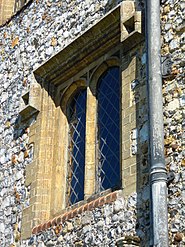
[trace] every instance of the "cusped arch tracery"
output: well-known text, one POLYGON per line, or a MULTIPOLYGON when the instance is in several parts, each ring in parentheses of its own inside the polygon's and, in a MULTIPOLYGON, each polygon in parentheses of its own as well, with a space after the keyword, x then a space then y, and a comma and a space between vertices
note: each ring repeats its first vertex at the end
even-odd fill
POLYGON ((82 79, 80 79, 76 81, 69 85, 63 92, 61 97, 60 104, 62 110, 67 117, 68 113, 67 107, 69 104, 74 95, 79 91, 87 88, 87 85, 86 80, 82 79))
POLYGON ((96 96, 97 88, 97 84, 99 80, 99 79, 109 68, 114 67, 119 67, 120 65, 120 59, 117 57, 112 57, 106 60, 97 67, 93 72, 90 77, 89 82, 89 87, 93 95, 96 96))

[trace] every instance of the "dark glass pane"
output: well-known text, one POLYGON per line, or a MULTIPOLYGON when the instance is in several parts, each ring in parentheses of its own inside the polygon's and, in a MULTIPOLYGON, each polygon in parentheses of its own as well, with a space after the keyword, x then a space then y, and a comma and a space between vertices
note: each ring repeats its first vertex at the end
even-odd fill
POLYGON ((98 104, 98 139, 99 143, 98 162, 98 176, 99 186, 98 190, 101 191, 106 189, 115 187, 120 186, 120 85, 119 68, 115 67, 108 69, 105 74, 101 77, 99 81, 97 94, 98 104))
POLYGON ((84 199, 84 181, 85 159, 85 137, 86 115, 86 90, 82 90, 79 92, 74 96, 69 109, 69 165, 69 170, 68 174, 69 182, 69 200, 68 204, 71 205, 75 203, 84 199))

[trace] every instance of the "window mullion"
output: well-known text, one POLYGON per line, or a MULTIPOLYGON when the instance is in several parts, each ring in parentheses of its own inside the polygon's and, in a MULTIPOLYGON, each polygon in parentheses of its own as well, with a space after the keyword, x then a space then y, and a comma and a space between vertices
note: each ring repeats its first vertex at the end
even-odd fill
POLYGON ((93 94, 89 87, 87 90, 87 96, 86 125, 86 149, 85 147, 86 152, 85 157, 86 155, 85 166, 85 199, 86 199, 90 196, 95 193, 95 173, 96 175, 95 166, 95 152, 96 144, 95 146, 96 126, 96 98, 93 94))

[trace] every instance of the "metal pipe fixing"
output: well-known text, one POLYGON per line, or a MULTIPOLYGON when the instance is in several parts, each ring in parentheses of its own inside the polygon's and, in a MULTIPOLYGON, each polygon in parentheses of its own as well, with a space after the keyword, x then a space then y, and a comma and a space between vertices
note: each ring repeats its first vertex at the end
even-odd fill
POLYGON ((161 47, 160 12, 160 0, 146 0, 146 29, 147 51, 147 75, 148 93, 149 115, 150 149, 150 177, 151 199, 151 222, 152 232, 150 242, 150 246, 161 247, 169 247, 168 238, 167 196, 167 177, 164 159, 164 142, 163 119, 162 85, 161 64, 161 55, 160 57, 161 47))

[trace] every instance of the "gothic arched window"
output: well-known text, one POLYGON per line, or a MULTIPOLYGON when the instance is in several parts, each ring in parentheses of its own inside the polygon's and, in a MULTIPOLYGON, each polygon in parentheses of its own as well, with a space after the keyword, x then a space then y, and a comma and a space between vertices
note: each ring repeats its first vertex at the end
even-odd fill
POLYGON ((69 132, 68 158, 68 205, 71 205, 75 203, 84 199, 84 184, 85 162, 85 137, 86 115, 86 88, 77 92, 72 98, 69 104, 68 109, 69 132))
POLYGON ((98 145, 98 155, 97 179, 98 183, 97 187, 97 191, 101 191, 105 190, 109 188, 114 188, 120 186, 120 76, 118 67, 111 67, 101 76, 98 82, 97 90, 98 112, 98 119, 97 123, 98 129, 97 137, 98 145))

